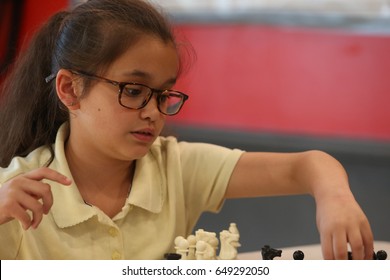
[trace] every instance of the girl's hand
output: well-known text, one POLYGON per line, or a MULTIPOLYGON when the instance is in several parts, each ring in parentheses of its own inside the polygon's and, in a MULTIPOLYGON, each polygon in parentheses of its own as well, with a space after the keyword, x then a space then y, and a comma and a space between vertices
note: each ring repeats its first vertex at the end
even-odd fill
POLYGON ((48 214, 49 211, 53 203, 53 199, 50 185, 41 181, 44 179, 50 180, 65 185, 71 185, 71 180, 63 175, 49 168, 40 168, 15 177, 0 186, 0 224, 3 224, 13 219, 19 220, 25 230, 29 229, 31 227, 35 229, 40 223, 44 214, 48 214), (30 210, 31 215, 28 214, 30 210))
POLYGON ((374 251, 373 244, 373 237, 368 220, 355 200, 352 196, 342 198, 338 197, 329 198, 317 200, 317 224, 320 234, 323 255, 325 259, 348 259, 348 251, 351 250, 353 259, 372 259, 374 251), (348 243, 350 247, 348 249, 348 243))

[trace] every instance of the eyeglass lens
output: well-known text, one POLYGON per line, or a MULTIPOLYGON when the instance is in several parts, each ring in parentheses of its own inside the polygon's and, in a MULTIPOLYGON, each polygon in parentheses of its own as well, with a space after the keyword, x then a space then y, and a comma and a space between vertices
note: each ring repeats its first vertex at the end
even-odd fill
MULTIPOLYGON (((139 109, 146 106, 150 99, 153 94, 153 90, 145 86, 136 84, 127 84, 123 87, 120 101, 123 106, 133 109, 139 109)), ((177 113, 180 109, 184 101, 184 97, 180 94, 174 91, 168 91, 170 90, 158 93, 157 102, 158 100, 158 107, 161 112, 169 115, 177 113)))

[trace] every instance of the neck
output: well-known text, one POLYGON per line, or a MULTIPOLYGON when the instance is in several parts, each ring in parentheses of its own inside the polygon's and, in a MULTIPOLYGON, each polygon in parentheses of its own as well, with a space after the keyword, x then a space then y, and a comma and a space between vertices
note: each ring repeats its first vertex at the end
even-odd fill
POLYGON ((75 150, 72 146, 67 144, 65 148, 65 152, 68 163, 73 179, 77 186, 82 197, 87 204, 93 205, 98 207, 109 216, 113 217, 121 210, 126 200, 130 190, 135 168, 135 161, 128 162, 111 160, 104 158, 100 158, 95 155, 88 155, 88 153, 75 150))
POLYGON ((96 185, 105 185, 110 182, 111 183, 124 183, 129 182, 130 184, 132 178, 129 177, 133 168, 134 161, 127 162, 121 161, 109 160, 105 158, 101 158, 83 153, 81 154, 78 153, 69 146, 66 149, 66 157, 71 171, 74 178, 77 177, 81 180, 84 178, 86 182, 96 182, 96 185))

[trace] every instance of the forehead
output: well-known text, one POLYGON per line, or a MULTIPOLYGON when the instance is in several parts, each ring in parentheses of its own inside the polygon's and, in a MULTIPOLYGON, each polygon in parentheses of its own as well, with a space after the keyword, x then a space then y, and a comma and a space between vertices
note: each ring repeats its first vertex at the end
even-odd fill
POLYGON ((171 41, 167 43, 158 38, 150 36, 144 36, 134 44, 112 63, 108 70, 108 75, 119 78, 126 78, 136 74, 136 76, 141 76, 143 75, 150 80, 169 79, 174 78, 177 76, 179 69, 179 59, 177 49, 171 41))

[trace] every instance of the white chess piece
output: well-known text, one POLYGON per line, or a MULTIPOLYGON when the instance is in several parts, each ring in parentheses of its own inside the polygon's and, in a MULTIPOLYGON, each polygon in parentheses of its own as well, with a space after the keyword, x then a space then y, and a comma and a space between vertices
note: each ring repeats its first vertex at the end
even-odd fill
POLYGON ((233 260, 237 259, 237 248, 241 246, 239 242, 239 234, 230 232, 231 231, 223 230, 220 234, 221 249, 219 254, 218 259, 223 260, 233 260))
POLYGON ((181 255, 181 260, 185 260, 187 259, 187 255, 189 250, 189 243, 184 237, 180 236, 179 236, 175 238, 175 245, 176 253, 181 255))
POLYGON ((196 247, 195 256, 196 260, 206 260, 207 258, 206 254, 207 244, 205 241, 200 240, 196 242, 196 247))
POLYGON ((239 233, 236 223, 230 223, 229 230, 229 232, 236 234, 240 235, 239 234, 239 233))
POLYGON ((205 233, 204 229, 198 229, 195 233, 196 240, 198 241, 202 239, 204 234, 205 234, 205 233))
POLYGON ((195 235, 189 235, 187 238, 187 240, 189 244, 189 249, 187 257, 188 260, 195 260, 196 258, 195 254, 196 248, 196 239, 195 235))
POLYGON ((211 247, 210 251, 209 249, 210 259, 217 259, 217 253, 219 242, 218 237, 217 239, 216 233, 212 233, 208 241, 208 243, 211 247))
POLYGON ((200 229, 195 232, 195 235, 197 242, 202 241, 206 242, 206 251, 204 254, 203 259, 207 259, 212 260, 216 259, 216 252, 218 245, 219 242, 215 232, 209 232, 202 230, 204 229, 200 229))

